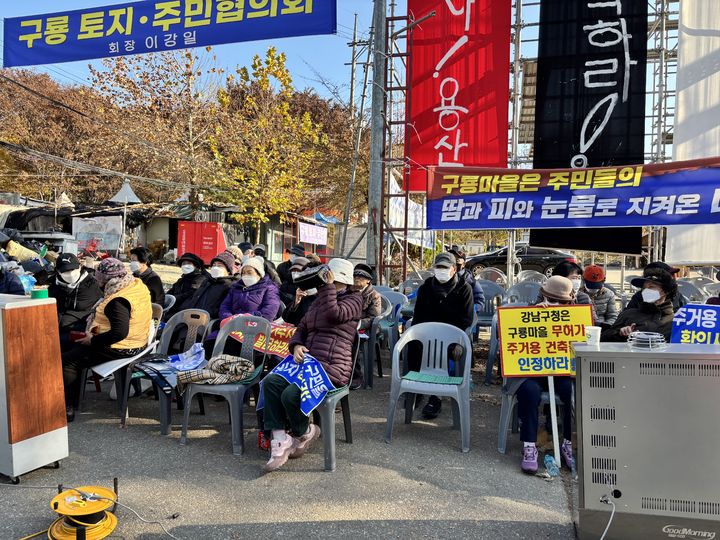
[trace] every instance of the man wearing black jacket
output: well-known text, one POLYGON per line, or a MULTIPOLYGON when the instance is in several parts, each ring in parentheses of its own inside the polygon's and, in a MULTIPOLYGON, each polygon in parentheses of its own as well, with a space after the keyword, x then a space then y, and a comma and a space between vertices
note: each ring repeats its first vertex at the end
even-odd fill
POLYGON ((176 299, 175 305, 165 313, 164 318, 167 320, 180 310, 181 306, 194 295, 199 288, 203 286, 210 277, 208 273, 204 268, 204 262, 200 257, 192 253, 185 253, 176 261, 180 267, 183 275, 176 281, 167 294, 173 295, 176 299))
MULTIPOLYGON (((472 287, 464 280, 458 279, 455 256, 448 252, 438 254, 433 265, 434 276, 427 279, 423 285, 418 289, 417 298, 412 321, 413 325, 428 322, 437 322, 449 324, 465 331, 473 324, 474 302, 472 287)), ((423 417, 430 419, 437 417, 441 409, 441 400, 435 396, 431 396, 423 410, 423 417)), ((409 368, 413 371, 419 371, 421 363, 421 353, 418 346, 409 348, 409 368)), ((452 355, 458 360, 459 355, 456 353, 452 355)))
POLYGON ((55 264, 56 274, 48 288, 49 296, 56 299, 56 306, 58 314, 61 348, 64 352, 70 345, 69 334, 73 330, 84 332, 88 316, 92 313, 96 304, 101 298, 103 294, 95 278, 82 268, 78 259, 73 253, 63 253, 58 258, 55 264))
MULTIPOLYGON (((282 284, 292 283, 291 268, 295 263, 298 258, 305 258, 305 251, 303 245, 297 244, 286 250, 289 255, 289 259, 278 265, 276 269, 282 284)), ((283 302, 287 303, 284 299, 283 302)))

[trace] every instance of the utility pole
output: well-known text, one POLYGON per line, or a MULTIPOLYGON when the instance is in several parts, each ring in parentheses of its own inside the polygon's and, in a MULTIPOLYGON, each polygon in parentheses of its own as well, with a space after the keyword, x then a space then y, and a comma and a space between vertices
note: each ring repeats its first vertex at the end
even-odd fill
POLYGON ((352 47, 351 73, 350 92, 350 115, 353 122, 353 126, 355 126, 355 84, 356 73, 357 55, 357 42, 358 20, 358 16, 355 12, 354 19, 354 25, 352 47))
POLYGON ((386 52, 386 0, 374 0, 373 23, 373 80, 371 112, 371 139, 368 202, 367 263, 372 267, 376 267, 378 263, 379 231, 381 221, 385 218, 382 206, 383 170, 385 165, 383 161, 384 149, 385 109, 384 111, 386 79, 385 66, 386 52))

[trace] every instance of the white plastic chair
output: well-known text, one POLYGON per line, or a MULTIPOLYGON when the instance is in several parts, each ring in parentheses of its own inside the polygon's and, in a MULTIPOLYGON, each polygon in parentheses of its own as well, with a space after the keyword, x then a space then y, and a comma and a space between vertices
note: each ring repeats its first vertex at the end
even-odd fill
POLYGON ((383 335, 384 342, 388 344, 389 350, 392 351, 399 338, 399 324, 398 320, 400 308, 409 301, 404 294, 396 292, 381 292, 382 296, 386 298, 392 305, 390 312, 380 323, 380 329, 383 335))
POLYGON ((524 281, 513 286, 506 292, 504 304, 515 304, 522 303, 531 304, 535 303, 538 298, 542 284, 537 282, 524 281))
POLYGON ((165 301, 163 307, 164 311, 166 312, 170 310, 175 304, 176 302, 176 298, 174 295, 166 294, 165 297, 165 301))
MULTIPOLYGON (((392 380, 385 436, 385 440, 389 445, 391 441, 394 418, 398 400, 403 393, 432 395, 440 397, 448 397, 454 400, 453 409, 453 428, 461 427, 462 452, 468 452, 470 448, 470 390, 471 378, 470 373, 472 350, 470 340, 465 332, 453 326, 442 323, 419 323, 406 331, 393 349, 392 364, 392 380), (400 372, 400 361, 403 349, 412 341, 420 341, 423 349, 420 372, 409 371, 402 376, 400 372), (462 367, 462 376, 458 376, 460 362, 456 362, 456 376, 448 376, 448 355, 449 347, 454 344, 462 346, 464 350, 464 361, 462 367)), ((412 423, 413 403, 406 405, 406 423, 412 423)))

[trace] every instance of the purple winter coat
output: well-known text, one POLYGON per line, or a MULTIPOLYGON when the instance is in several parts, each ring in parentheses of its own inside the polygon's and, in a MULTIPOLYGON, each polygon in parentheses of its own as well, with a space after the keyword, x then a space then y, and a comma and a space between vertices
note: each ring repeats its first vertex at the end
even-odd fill
POLYGON ((352 370, 352 347, 357 330, 358 323, 362 314, 362 296, 357 292, 345 292, 338 295, 333 285, 325 285, 318 289, 317 297, 301 321, 289 345, 291 354, 296 345, 303 345, 308 348, 311 355, 320 361, 333 384, 337 387, 345 386, 349 382, 352 370))
POLYGON ((220 319, 224 320, 228 317, 239 314, 247 314, 262 317, 270 321, 276 320, 280 307, 279 288, 266 274, 258 283, 246 288, 241 279, 231 287, 219 310, 220 319))

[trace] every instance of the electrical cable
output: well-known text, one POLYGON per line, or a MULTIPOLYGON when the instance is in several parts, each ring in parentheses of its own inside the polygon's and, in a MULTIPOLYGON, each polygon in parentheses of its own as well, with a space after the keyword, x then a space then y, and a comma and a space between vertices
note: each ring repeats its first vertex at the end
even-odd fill
POLYGON ((612 524, 616 508, 616 504, 605 495, 601 501, 602 503, 608 504, 612 506, 610 517, 603 533, 600 538, 600 540, 604 540, 611 525, 612 524))
MULTIPOLYGON (((116 501, 112 501, 111 499, 106 499, 121 507, 131 511, 139 519, 143 522, 147 524, 156 524, 160 526, 165 534, 169 537, 175 540, 179 540, 176 536, 172 535, 165 527, 164 524, 159 521, 148 520, 144 518, 132 508, 128 506, 116 501)), ((105 498, 99 497, 100 500, 105 498)))

